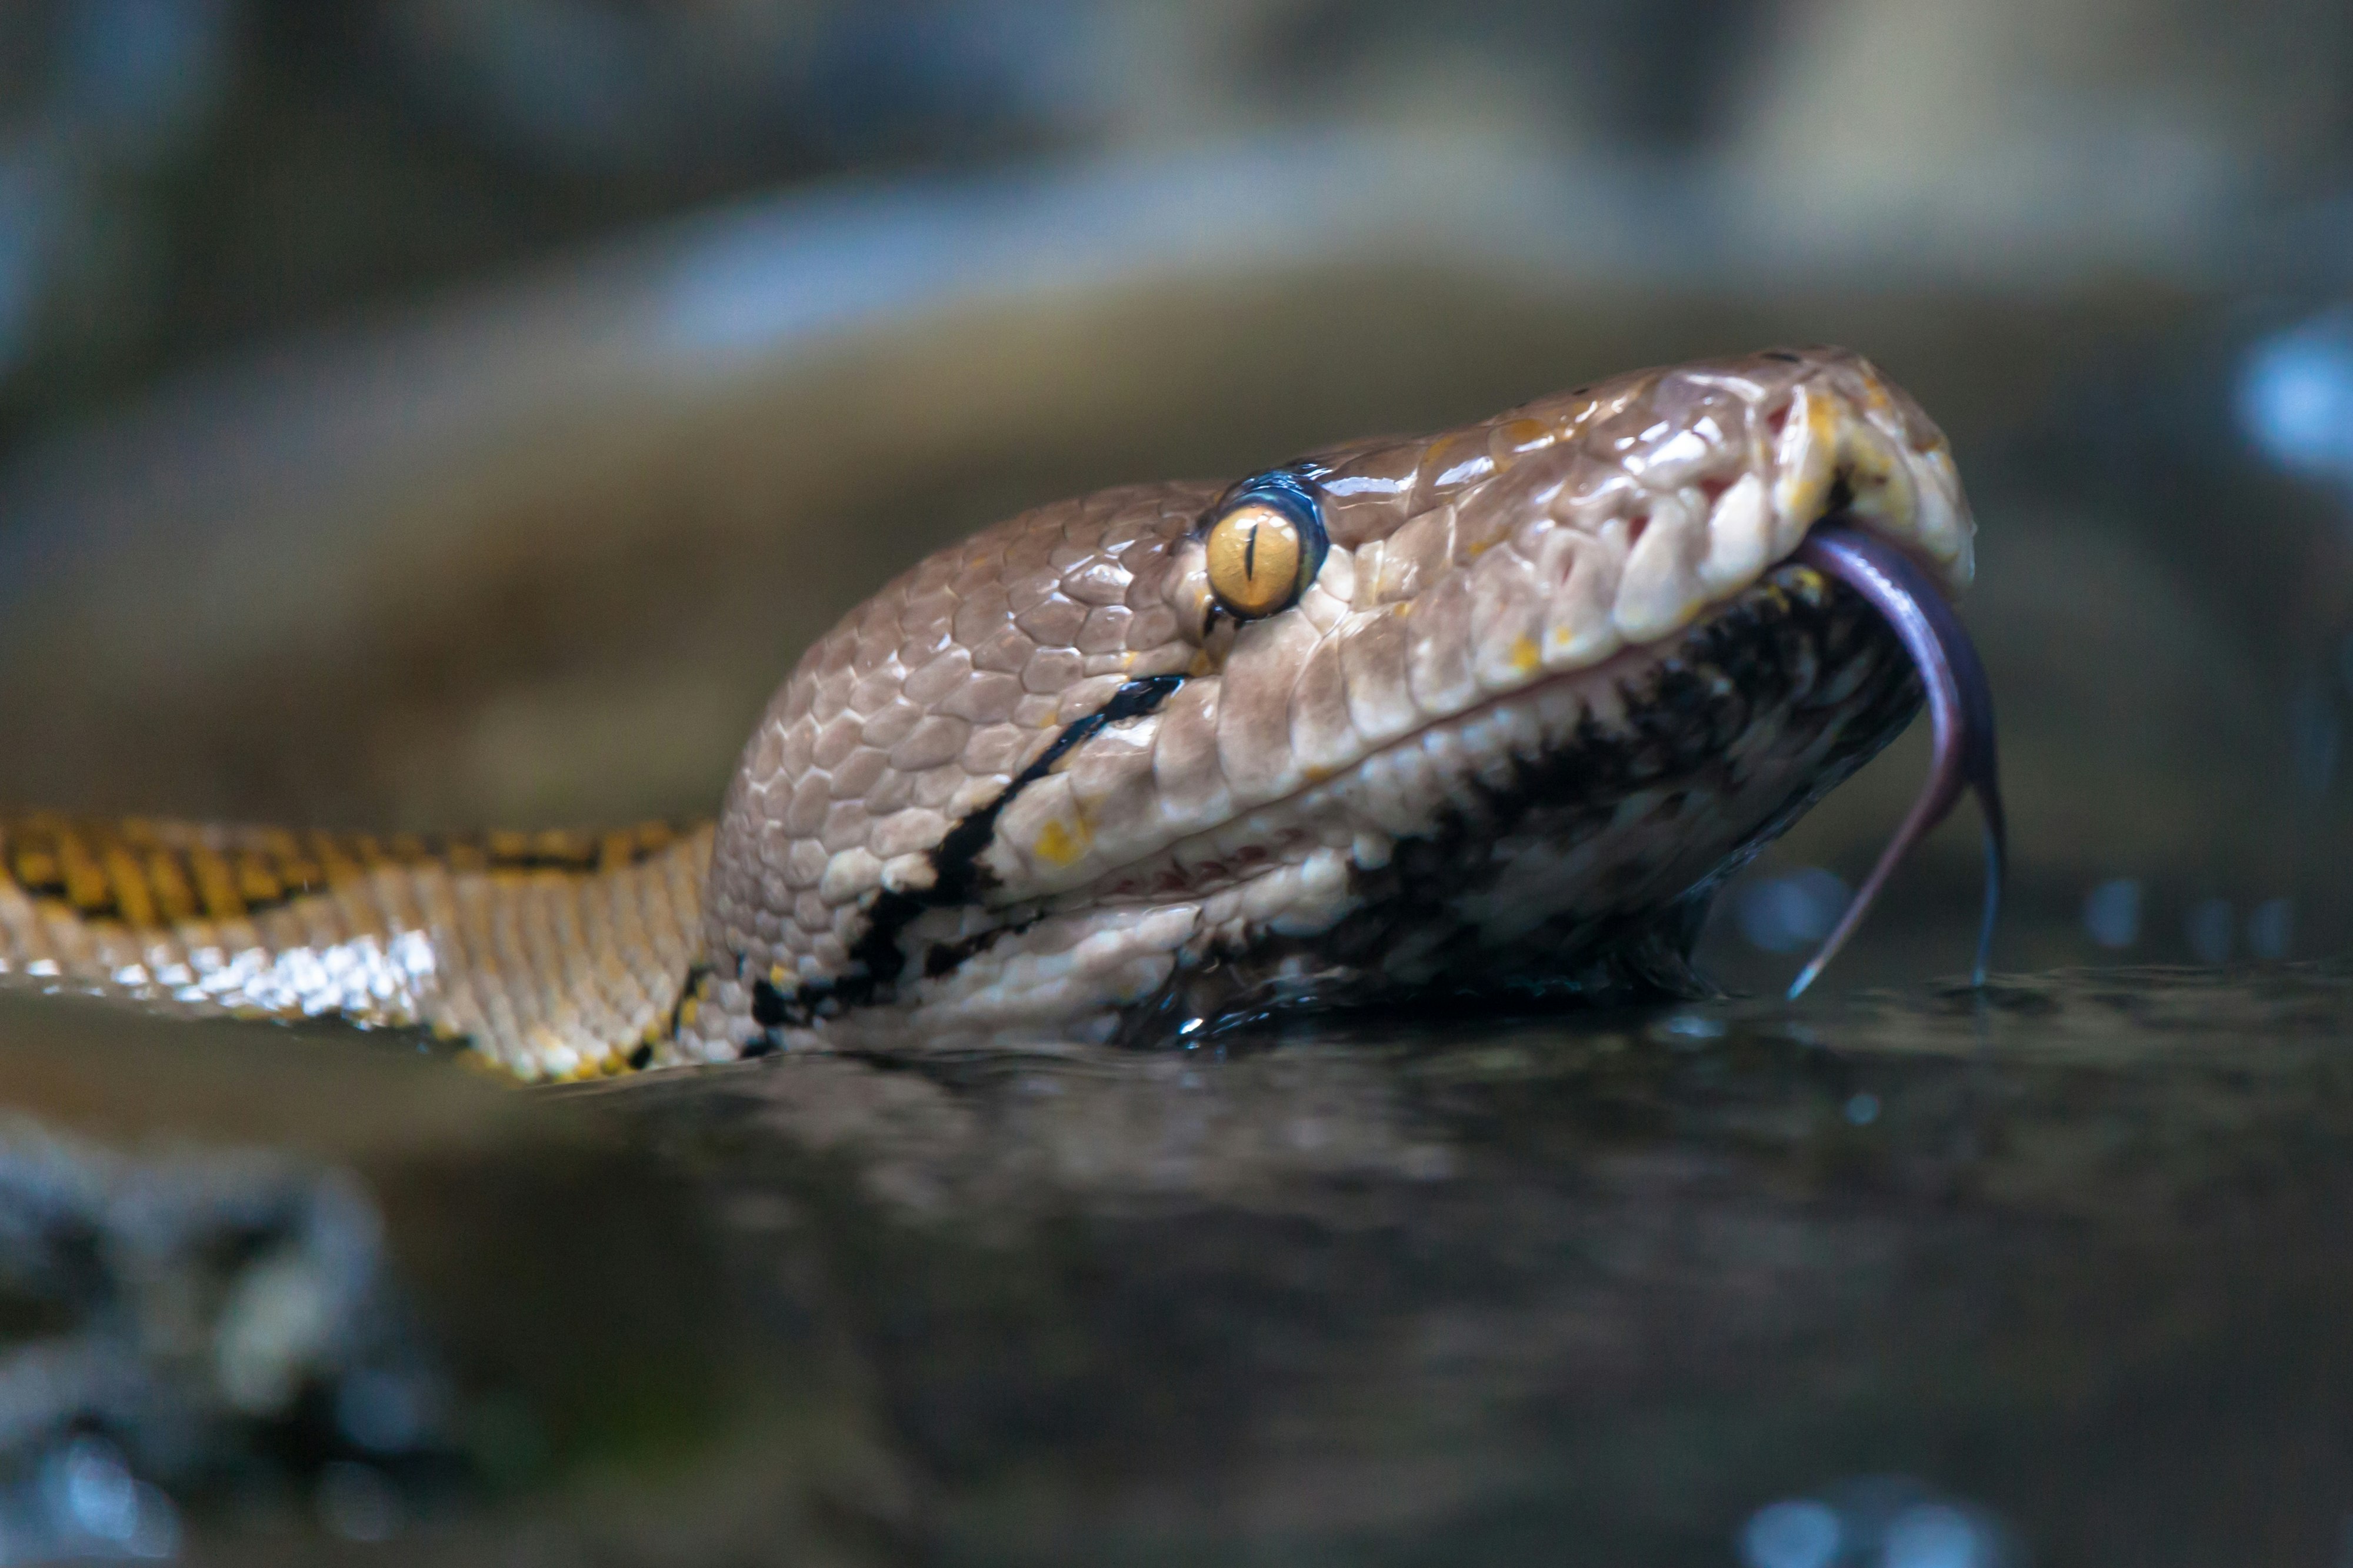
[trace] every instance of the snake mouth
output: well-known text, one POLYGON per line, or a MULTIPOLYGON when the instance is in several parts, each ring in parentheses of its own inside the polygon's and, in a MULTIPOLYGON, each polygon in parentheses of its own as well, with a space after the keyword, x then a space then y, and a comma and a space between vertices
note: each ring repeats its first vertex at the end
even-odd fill
MULTIPOLYGON (((1309 788, 1096 887, 1091 896, 1107 904, 1216 894, 1289 864, 1322 818, 1349 798, 1413 794, 1417 777, 1445 804, 1388 850, 1352 849, 1359 893, 1373 910, 1433 904, 1515 845, 1528 869, 1462 918, 1488 933, 1473 966, 1499 964, 1493 928, 1512 924, 1511 904, 1535 909, 1579 850, 1559 847, 1610 838, 1609 818, 1646 797, 1722 802, 1712 858, 1665 875, 1630 865, 1622 869, 1658 887, 1711 889, 1894 736, 1926 699, 1935 735, 1928 783, 1835 927, 1789 991, 1801 994, 1853 934, 1898 866, 1968 789, 1979 795, 1988 831, 1988 890, 1977 963, 1981 979, 1998 901, 2004 848, 1990 691, 1980 659, 1917 544, 1840 509, 1816 521, 1784 561, 1674 636, 1624 651, 1602 666, 1534 681, 1383 747, 1327 785, 1309 788), (1568 802, 1583 803, 1538 829, 1529 820, 1568 802), (1436 859, 1436 870, 1405 866, 1412 856, 1436 859)), ((1626 921, 1610 914, 1552 923, 1540 946, 1571 954, 1626 921)), ((1348 929, 1395 921, 1347 919, 1293 954, 1325 958, 1349 942, 1348 929)))
POLYGON ((1148 1041, 1191 1019, 1195 1040, 1294 1007, 1345 1008, 1444 1000, 1445 1006, 1637 1001, 1708 990, 1688 967, 1689 944, 1714 889, 1904 729, 1923 702, 1915 663, 1881 607, 1831 569, 1789 558, 1671 638, 1487 701, 1374 753, 1350 771, 1130 871, 1075 909, 1124 908, 1140 922, 1160 899, 1199 900, 1202 951, 1131 1012, 1120 1037, 1148 1041), (1386 818, 1393 832, 1348 841, 1350 826, 1386 818))
MULTIPOLYGON (((1347 862, 1356 883, 1379 882, 1397 846, 1446 842, 1465 821, 1493 859, 1516 837, 1532 869, 1554 864, 1558 887, 1592 879, 1593 866, 1561 847, 1618 837, 1606 819, 1651 797, 1719 804, 1677 830, 1715 847, 1700 858, 1620 868, 1617 910, 1569 921, 1557 949, 1573 952, 1628 910, 1656 910, 1719 882, 1900 731, 1926 693, 1937 741, 1929 785, 1793 993, 1802 992, 1852 934, 1899 863, 1970 786, 1985 800, 1996 881, 2001 855, 1990 699, 1981 663, 1945 596, 1958 586, 1951 563, 1895 520, 1857 515, 1844 475, 1832 470, 1818 513, 1779 563, 1673 633, 1626 647, 1597 666, 1542 676, 1396 737, 1347 765, 1051 899, 1046 909, 1138 908, 1169 898, 1215 900, 1258 882, 1261 896, 1238 895, 1278 930, 1316 928, 1295 888, 1281 892, 1324 846, 1347 862), (1553 814, 1546 830, 1525 829, 1528 812, 1553 814)), ((1442 875, 1365 901, 1425 903, 1445 896, 1442 875)), ((1488 905, 1462 919, 1490 931, 1518 918, 1488 905)), ((1522 906, 1535 910, 1558 889, 1522 886, 1522 906)), ((1459 846, 1448 850, 1469 878, 1482 856, 1459 846)))

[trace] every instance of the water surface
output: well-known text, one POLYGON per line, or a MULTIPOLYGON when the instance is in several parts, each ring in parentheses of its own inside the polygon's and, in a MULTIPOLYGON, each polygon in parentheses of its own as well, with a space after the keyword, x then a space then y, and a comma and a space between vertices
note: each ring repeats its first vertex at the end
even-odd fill
MULTIPOLYGON (((195 1214, 190 1173, 276 1144, 300 1181, 345 1182, 381 1218, 380 1289, 397 1319, 343 1362, 313 1364, 309 1402, 262 1414, 216 1411, 204 1442, 164 1479, 190 1552, 224 1561, 331 1559, 384 1533, 448 1561, 1073 1563, 2332 1563, 2353 1505, 2353 974, 2335 966, 2110 969, 1850 994, 1795 1008, 1750 1000, 1575 1018, 1302 1030, 1222 1052, 988 1057, 917 1063, 798 1056, 550 1095, 502 1091, 394 1043, 292 1037, 232 1025, 193 1043, 114 1016, 39 1004, 52 1037, 90 1029, 116 1041, 36 1058, 21 1079, 47 1124, 167 1169, 125 1064, 150 1076, 178 1049, 203 1083, 250 1059, 246 1093, 174 1097, 161 1120, 179 1151, 144 1210, 195 1214), (343 1390, 396 1363, 429 1380, 429 1419, 372 1451, 343 1390)), ((16 1364, 103 1313, 19 1270, 16 1364)), ((83 1426, 140 1457, 161 1451, 141 1422, 202 1403, 183 1394, 83 1426)), ((8 1425, 14 1463, 55 1468, 62 1433, 8 1425)))

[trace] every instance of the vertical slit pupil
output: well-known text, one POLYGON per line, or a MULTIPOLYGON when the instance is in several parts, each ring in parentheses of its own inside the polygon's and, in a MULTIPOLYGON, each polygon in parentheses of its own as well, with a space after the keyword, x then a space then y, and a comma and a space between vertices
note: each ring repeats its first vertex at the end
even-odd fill
POLYGON ((1255 581, 1255 569, 1254 565, 1255 547, 1259 532, 1259 524, 1253 521, 1246 542, 1244 560, 1244 571, 1246 578, 1255 581))

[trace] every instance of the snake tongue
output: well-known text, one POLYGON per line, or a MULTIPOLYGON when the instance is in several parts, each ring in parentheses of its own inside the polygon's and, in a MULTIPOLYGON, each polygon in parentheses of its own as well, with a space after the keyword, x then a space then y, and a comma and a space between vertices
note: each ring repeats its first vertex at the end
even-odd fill
POLYGON ((1794 558, 1849 585, 1883 615, 1915 661, 1926 691, 1932 726, 1933 759, 1923 791, 1840 920, 1790 987, 1790 999, 1802 994, 1858 928, 1870 906, 1905 854, 1944 819, 1967 787, 1977 792, 1985 827, 1987 885, 1973 983, 1983 984, 2004 873, 2006 839, 1999 787, 1992 698, 1983 667, 1968 634, 1935 584, 1898 549, 1851 526, 1826 522, 1812 528, 1794 558))

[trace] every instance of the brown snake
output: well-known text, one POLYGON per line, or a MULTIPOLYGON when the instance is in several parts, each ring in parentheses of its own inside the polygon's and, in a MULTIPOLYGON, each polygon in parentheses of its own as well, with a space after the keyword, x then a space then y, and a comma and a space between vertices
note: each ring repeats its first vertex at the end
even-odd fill
POLYGON ((715 826, 432 839, 25 816, 0 823, 0 970, 22 984, 125 996, 173 1009, 430 1026, 525 1079, 573 1078, 813 1047, 874 1050, 1202 1041, 1283 1009, 1477 995, 1612 1000, 1690 989, 1689 946, 1715 887, 1906 724, 1928 685, 1940 738, 1939 776, 1892 858, 1972 782, 1995 809, 1982 679, 1948 616, 1906 634, 1899 610, 1937 592, 1864 584, 1854 552, 1956 595, 1971 579, 1973 527, 1944 437, 1909 398, 1850 353, 1788 350, 1629 374, 1437 436, 1334 447, 1240 482, 1130 485, 1027 512, 923 560, 807 648, 753 733, 715 826))

